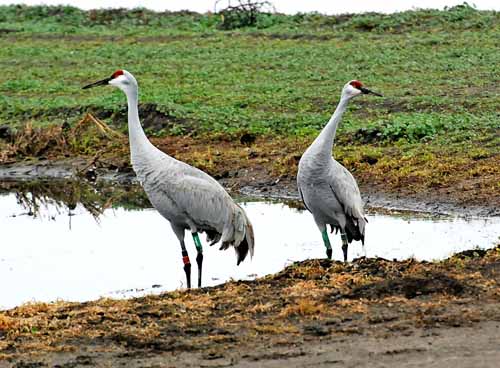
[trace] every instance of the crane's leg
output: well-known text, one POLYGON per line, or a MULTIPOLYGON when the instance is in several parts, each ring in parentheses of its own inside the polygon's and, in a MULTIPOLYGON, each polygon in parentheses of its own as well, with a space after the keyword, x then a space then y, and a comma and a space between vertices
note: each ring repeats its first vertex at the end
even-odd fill
POLYGON ((203 253, 202 245, 197 232, 193 232, 192 235, 197 251, 197 255, 196 259, 198 267, 198 285, 199 289, 201 287, 202 273, 203 253))
POLYGON ((326 252, 328 259, 331 259, 332 257, 332 250, 328 235, 326 227, 321 231, 324 244, 326 248, 326 252))
POLYGON ((348 246, 348 241, 347 236, 345 232, 341 232, 342 245, 342 249, 344 257, 344 262, 347 262, 348 246))
POLYGON ((184 267, 185 275, 186 273, 187 288, 191 288, 191 265, 188 253, 185 246, 184 239, 184 228, 182 227, 177 226, 171 223, 171 226, 179 241, 181 246, 182 256, 184 267))
POLYGON ((182 254, 184 266, 184 270, 186 275, 187 287, 187 288, 191 288, 191 265, 188 253, 187 252, 185 245, 184 240, 182 240, 181 243, 182 254))

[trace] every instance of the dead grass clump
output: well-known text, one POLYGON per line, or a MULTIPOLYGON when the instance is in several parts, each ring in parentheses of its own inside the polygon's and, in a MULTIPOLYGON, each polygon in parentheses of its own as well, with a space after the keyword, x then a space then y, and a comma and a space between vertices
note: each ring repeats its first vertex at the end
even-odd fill
POLYGON ((18 156, 25 157, 38 157, 46 155, 50 152, 54 154, 61 154, 67 145, 67 140, 60 125, 43 128, 34 128, 32 122, 28 122, 25 126, 23 130, 19 131, 14 137, 13 141, 5 150, 4 154, 6 158, 18 156))
POLYGON ((19 327, 19 320, 15 318, 9 317, 2 314, 0 314, 0 332, 5 332, 11 330, 17 330, 19 327))
POLYGON ((270 302, 266 303, 262 303, 255 305, 248 310, 249 313, 254 314, 266 313, 270 312, 273 308, 274 307, 274 303, 270 302))
POLYGON ((291 286, 283 289, 284 293, 287 297, 308 297, 316 299, 324 295, 328 292, 328 289, 323 287, 317 282, 313 280, 308 280, 306 281, 300 281, 295 283, 291 286))
POLYGON ((13 313, 17 316, 24 318, 28 318, 36 316, 38 314, 42 314, 46 313, 51 309, 51 305, 47 303, 40 302, 36 302, 34 303, 28 302, 17 308, 13 310, 13 313))
POLYGON ((196 295, 196 297, 191 297, 186 293, 185 295, 189 297, 182 298, 184 299, 176 302, 176 307, 182 310, 189 311, 191 314, 194 310, 199 313, 207 313, 216 306, 211 296, 205 294, 203 295, 196 295))
POLYGON ((276 275, 272 277, 276 279, 301 280, 313 280, 318 282, 322 281, 330 276, 331 271, 334 264, 329 260, 322 259, 318 260, 309 260, 305 262, 297 263, 292 264, 276 275))
POLYGON ((65 124, 45 127, 33 127, 33 123, 29 122, 19 131, 14 136, 11 142, 4 147, 0 156, 0 163, 13 162, 20 158, 22 159, 31 157, 52 159, 69 155, 82 154, 92 154, 104 147, 106 148, 127 146, 123 144, 126 138, 123 134, 115 131, 101 121, 90 114, 86 114, 73 128, 66 127, 65 124))
POLYGON ((289 305, 282 310, 279 315, 280 317, 301 316, 306 316, 313 315, 321 313, 325 311, 325 304, 319 304, 316 302, 309 299, 301 299, 295 304, 289 305))
POLYGON ((330 285, 343 292, 347 292, 356 286, 359 287, 370 283, 378 280, 381 278, 374 277, 360 273, 349 273, 343 272, 339 274, 332 274, 330 281, 330 285))

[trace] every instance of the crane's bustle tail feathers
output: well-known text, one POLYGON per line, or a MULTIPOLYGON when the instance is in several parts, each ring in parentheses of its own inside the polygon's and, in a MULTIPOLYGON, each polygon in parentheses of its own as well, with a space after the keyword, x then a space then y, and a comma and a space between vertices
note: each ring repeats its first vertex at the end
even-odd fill
POLYGON ((251 257, 253 257, 254 251, 254 237, 253 228, 250 222, 247 222, 245 232, 245 237, 239 245, 235 247, 237 258, 237 265, 239 265, 246 257, 249 252, 251 257))
POLYGON ((239 265, 246 257, 249 252, 251 257, 253 257, 254 251, 254 234, 252 225, 243 209, 237 204, 234 219, 235 241, 234 246, 237 258, 237 264, 239 265))
POLYGON ((222 234, 207 233, 207 238, 210 238, 214 243, 219 241, 221 241, 220 250, 225 250, 232 246, 235 250, 238 265, 245 259, 248 253, 253 257, 254 251, 254 235, 251 223, 243 209, 238 205, 234 203, 234 209, 227 224, 225 224, 222 234))
POLYGON ((364 246, 365 229, 366 221, 364 217, 356 218, 349 216, 347 218, 345 230, 349 244, 352 240, 361 241, 364 246))

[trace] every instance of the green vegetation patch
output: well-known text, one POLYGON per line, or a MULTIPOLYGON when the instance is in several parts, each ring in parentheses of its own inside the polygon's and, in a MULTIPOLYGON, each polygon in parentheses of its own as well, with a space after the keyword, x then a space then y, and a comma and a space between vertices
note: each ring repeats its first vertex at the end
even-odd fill
MULTIPOLYGON (((452 122, 466 111, 468 121, 479 126, 498 117, 500 106, 497 66, 500 62, 498 47, 500 17, 497 12, 479 11, 465 5, 442 11, 411 11, 389 15, 374 14, 329 16, 315 14, 283 15, 261 14, 256 26, 229 31, 219 30, 220 16, 216 14, 176 13, 156 13, 144 9, 83 11, 72 7, 16 6, 0 6, 0 62, 4 73, 0 83, 0 122, 16 126, 32 120, 35 125, 78 121, 87 110, 108 117, 125 109, 125 100, 121 92, 107 88, 85 91, 79 88, 86 83, 107 76, 117 68, 125 68, 137 76, 141 89, 141 103, 154 104, 158 111, 185 122, 198 133, 247 131, 288 135, 314 135, 325 123, 334 109, 344 82, 356 78, 386 95, 383 99, 368 97, 356 100, 342 127, 349 130, 369 127, 385 121, 381 140, 405 138, 411 140, 443 134, 442 121, 452 122), (395 121, 386 121, 390 111, 404 114, 395 121)), ((182 134, 186 132, 180 124, 168 128, 164 133, 182 134)), ((122 115, 114 125, 124 125, 122 115)))
MULTIPOLYGON (((68 136, 89 111, 119 133, 126 133, 126 102, 122 92, 109 87, 81 90, 82 85, 107 77, 117 69, 125 68, 137 76, 140 86, 140 114, 148 135, 163 138, 174 135, 194 138, 206 146, 214 136, 238 140, 244 133, 271 140, 270 147, 282 145, 274 170, 281 175, 294 174, 297 158, 334 112, 343 84, 357 78, 385 97, 363 96, 352 101, 337 134, 335 155, 362 180, 368 182, 391 174, 396 184, 411 179, 429 186, 445 184, 450 175, 484 178, 489 187, 493 184, 500 143, 500 86, 498 41, 500 37, 500 16, 498 12, 476 10, 466 4, 441 11, 429 10, 409 11, 390 15, 374 14, 327 16, 316 14, 281 15, 259 13, 254 26, 221 30, 221 15, 184 12, 155 13, 144 9, 84 11, 69 7, 30 7, 17 5, 0 7, 0 127, 7 124, 11 141, 0 137, 0 161, 19 160, 26 156, 93 155, 106 147, 111 150, 122 143, 113 144, 89 133, 68 136), (297 136, 302 144, 294 149, 288 146, 297 136), (63 140, 65 145, 55 143, 51 136, 63 140), (411 152, 412 159, 403 160, 411 152)), ((208 163, 188 152, 183 159, 207 169, 208 163)), ((113 154, 125 158, 128 154, 120 149, 113 154)), ((262 161, 275 154, 262 152, 262 161)))

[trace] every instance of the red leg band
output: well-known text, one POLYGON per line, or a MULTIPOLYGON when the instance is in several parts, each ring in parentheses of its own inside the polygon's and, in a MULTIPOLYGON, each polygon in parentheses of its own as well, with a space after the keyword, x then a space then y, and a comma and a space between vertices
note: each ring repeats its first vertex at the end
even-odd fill
POLYGON ((190 264, 190 261, 189 256, 183 256, 183 263, 186 264, 190 264))

